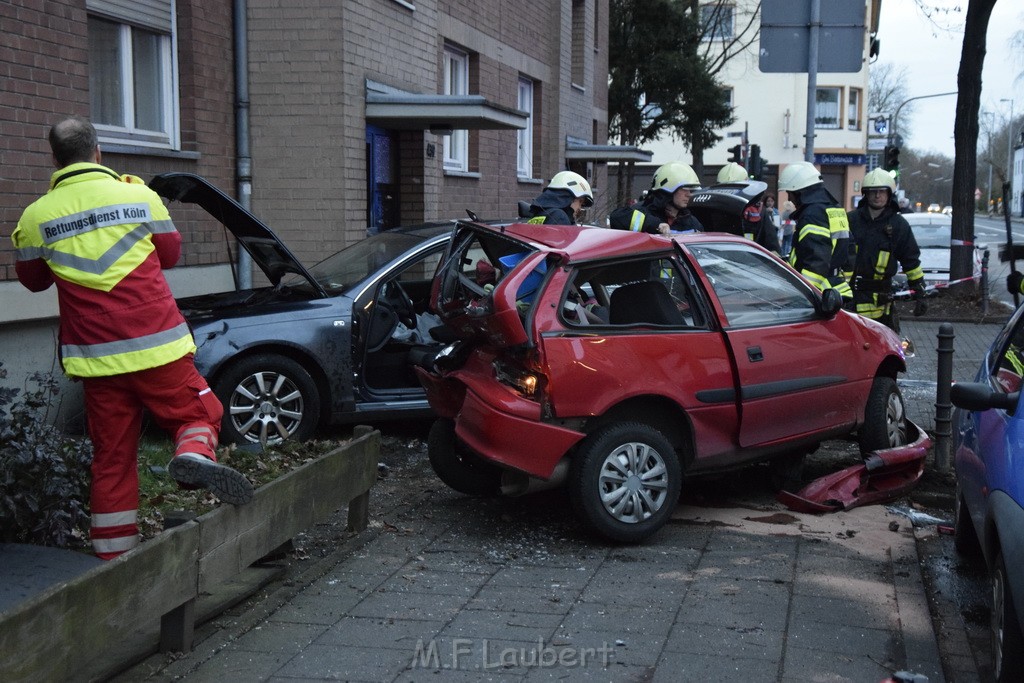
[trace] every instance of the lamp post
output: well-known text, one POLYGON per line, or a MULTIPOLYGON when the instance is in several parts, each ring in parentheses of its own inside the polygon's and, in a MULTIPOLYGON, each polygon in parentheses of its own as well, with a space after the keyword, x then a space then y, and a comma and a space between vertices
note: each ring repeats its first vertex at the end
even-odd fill
POLYGON ((1010 208, 1008 203, 1009 199, 1008 195, 1010 188, 1012 176, 1012 167, 1013 163, 1012 152, 1013 126, 1013 120, 1014 100, 1011 98, 1002 98, 1000 102, 1010 102, 1010 114, 1007 129, 1008 140, 1007 145, 1007 169, 1006 180, 1004 184, 1004 192, 1003 200, 1004 214, 1008 215, 1010 208))
POLYGON ((987 144, 988 150, 987 154, 988 158, 988 194, 986 208, 985 206, 986 213, 989 212, 992 205, 992 174, 993 170, 991 146, 992 138, 992 133, 994 126, 994 120, 995 112, 982 112, 988 115, 989 119, 988 139, 987 144))

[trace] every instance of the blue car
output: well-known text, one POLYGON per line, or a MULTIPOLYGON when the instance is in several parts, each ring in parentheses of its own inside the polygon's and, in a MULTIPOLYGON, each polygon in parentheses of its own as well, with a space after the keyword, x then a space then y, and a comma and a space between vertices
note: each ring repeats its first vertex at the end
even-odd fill
POLYGON ((1018 410, 1024 372, 1024 310, 1023 306, 1017 310, 990 348, 974 382, 954 384, 951 399, 956 408, 953 417, 953 431, 956 478, 954 546, 962 554, 981 554, 989 568, 992 594, 991 633, 996 681, 1024 681, 1024 640, 1021 617, 1024 613, 1024 456, 1024 410, 1018 410))

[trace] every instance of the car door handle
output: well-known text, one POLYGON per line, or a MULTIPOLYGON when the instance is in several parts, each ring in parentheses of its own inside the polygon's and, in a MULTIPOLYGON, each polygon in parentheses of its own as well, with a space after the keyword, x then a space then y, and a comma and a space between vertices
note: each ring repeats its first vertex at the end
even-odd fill
POLYGON ((748 359, 752 362, 759 362, 765 360, 761 349, 758 345, 753 347, 748 347, 747 351, 748 359))

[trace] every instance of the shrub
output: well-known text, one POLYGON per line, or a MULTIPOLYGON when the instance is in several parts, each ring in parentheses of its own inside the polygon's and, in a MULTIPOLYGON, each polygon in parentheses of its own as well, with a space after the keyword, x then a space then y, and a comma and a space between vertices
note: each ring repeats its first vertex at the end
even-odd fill
MULTIPOLYGON (((88 439, 70 437, 48 423, 47 416, 59 391, 58 379, 51 374, 36 372, 29 377, 19 399, 19 390, 0 386, 0 542, 18 542, 61 547, 79 547, 85 544, 89 522, 88 507, 92 450, 88 439)), ((0 361, 0 379, 6 378, 7 372, 0 361)))

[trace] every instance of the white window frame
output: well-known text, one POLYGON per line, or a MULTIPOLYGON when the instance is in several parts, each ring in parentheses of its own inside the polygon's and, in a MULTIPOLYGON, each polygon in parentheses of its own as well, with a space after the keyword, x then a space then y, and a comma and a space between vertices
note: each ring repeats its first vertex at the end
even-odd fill
POLYGON ((735 29, 736 9, 735 5, 713 3, 700 5, 700 21, 703 29, 702 36, 702 42, 732 40, 735 35, 735 29), (714 16, 715 10, 719 11, 718 15, 714 16), (711 24, 713 18, 715 24, 711 24))
MULTIPOLYGON (((469 94, 469 54, 450 46, 445 46, 443 64, 443 80, 444 94, 452 96, 464 96, 469 94)), ((446 171, 468 172, 468 130, 462 129, 453 131, 444 137, 443 144, 443 166, 446 171)))
POLYGON ((527 112, 526 128, 517 131, 517 177, 522 178, 533 178, 533 117, 534 81, 520 76, 518 84, 518 109, 527 112))
POLYGON ((818 87, 815 99, 815 128, 822 129, 839 129, 843 127, 842 121, 844 112, 842 111, 843 93, 841 87, 818 87), (821 96, 826 93, 833 93, 835 97, 823 102, 821 96))
MULTIPOLYGON (((128 23, 123 19, 90 13, 89 19, 101 20, 115 25, 118 44, 119 72, 115 81, 120 83, 121 115, 123 124, 104 122, 98 108, 94 106, 91 115, 101 143, 118 144, 165 149, 180 149, 180 130, 173 6, 171 4, 171 34, 152 28, 136 26, 128 23), (137 31, 157 36, 158 48, 159 94, 162 105, 159 113, 160 130, 143 129, 136 124, 135 113, 134 69, 132 36, 137 31)), ((98 65, 89 65, 94 78, 102 77, 98 65)))
POLYGON ((849 130, 861 130, 861 117, 860 106, 862 97, 860 88, 849 88, 847 103, 846 126, 849 130))

